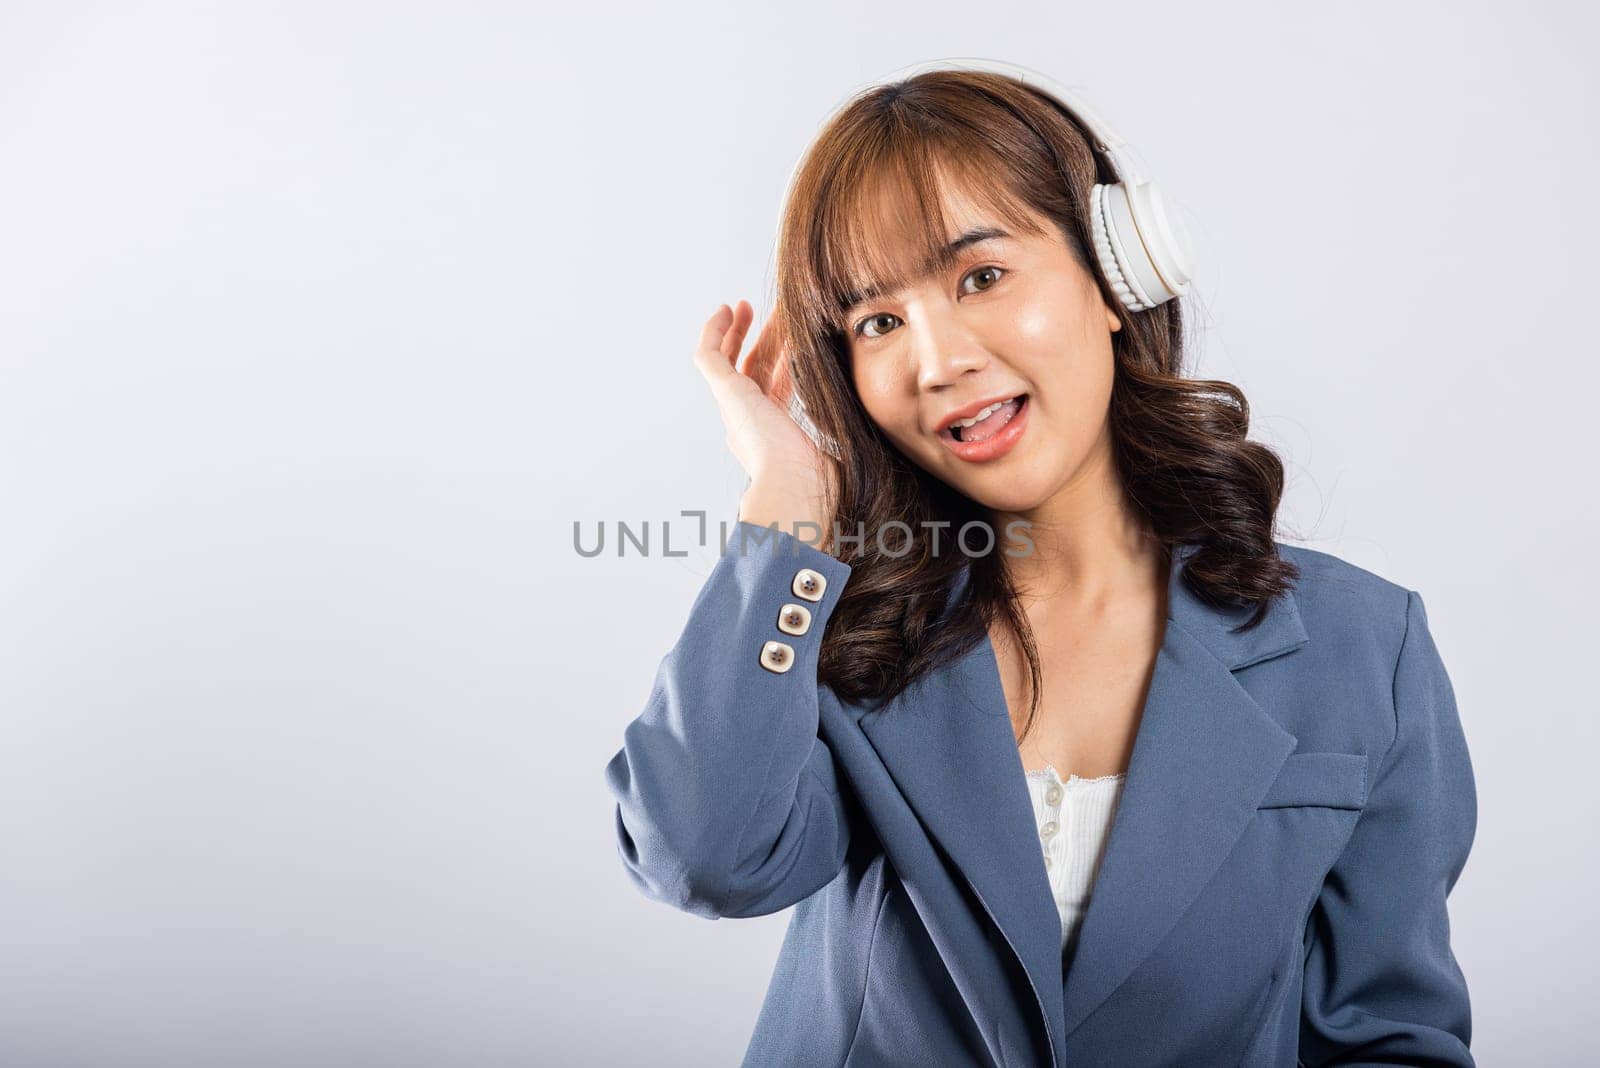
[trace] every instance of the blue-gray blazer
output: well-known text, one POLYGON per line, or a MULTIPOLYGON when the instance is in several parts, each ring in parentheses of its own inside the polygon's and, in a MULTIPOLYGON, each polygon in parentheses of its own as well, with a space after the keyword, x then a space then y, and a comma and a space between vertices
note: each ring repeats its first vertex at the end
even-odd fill
POLYGON ((1278 544, 1302 576, 1253 631, 1231 632, 1249 613, 1208 607, 1178 580, 1191 546, 1175 552, 1167 627, 1075 956, 1063 961, 1059 924, 992 644, 986 639, 889 702, 845 703, 817 681, 818 647, 852 568, 787 533, 742 522, 707 577, 677 643, 661 661, 648 702, 605 769, 624 869, 646 896, 705 917, 752 917, 796 906, 744 1062, 748 1065, 974 1065, 1035 1066, 1471 1064, 1469 991, 1451 949, 1446 899, 1466 861, 1476 828, 1475 781, 1452 690, 1417 593, 1323 552, 1278 544), (812 619, 800 635, 778 629, 780 609, 806 606, 812 619), (785 671, 763 666, 763 652, 775 640, 793 648, 785 671), (822 577, 819 600, 802 598, 801 569, 822 577))

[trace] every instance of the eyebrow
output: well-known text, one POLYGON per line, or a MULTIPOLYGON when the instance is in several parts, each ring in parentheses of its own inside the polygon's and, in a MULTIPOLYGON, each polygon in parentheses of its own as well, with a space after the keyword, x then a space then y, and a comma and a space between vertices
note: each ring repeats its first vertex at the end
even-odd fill
MULTIPOLYGON (((952 262, 965 249, 975 244, 1012 237, 1011 233, 996 227, 980 227, 967 231, 952 241, 929 262, 924 264, 918 275, 918 278, 952 262)), ((886 286, 871 285, 863 289, 847 293, 841 303, 841 311, 847 312, 866 302, 881 296, 886 286)))

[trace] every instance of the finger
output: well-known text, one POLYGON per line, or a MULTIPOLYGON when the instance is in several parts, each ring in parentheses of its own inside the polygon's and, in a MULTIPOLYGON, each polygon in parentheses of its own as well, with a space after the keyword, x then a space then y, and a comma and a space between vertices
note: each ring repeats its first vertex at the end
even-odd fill
POLYGON ((774 315, 766 323, 751 355, 752 375, 756 377, 766 395, 781 407, 788 409, 793 389, 789 351, 783 346, 784 336, 778 316, 774 315))
POLYGON ((701 334, 695 350, 697 361, 703 354, 719 351, 724 336, 734 319, 731 309, 725 304, 721 304, 703 325, 701 334))
POLYGON ((734 308, 734 318, 722 341, 720 350, 731 366, 737 368, 739 353, 754 317, 753 307, 746 301, 741 299, 734 308))
POLYGON ((783 361, 780 346, 780 334, 777 317, 772 315, 767 321, 747 356, 743 372, 756 381, 766 393, 770 393, 775 382, 776 372, 783 361))
POLYGON ((714 384, 730 375, 733 369, 721 352, 723 340, 735 317, 730 308, 723 303, 705 323, 693 355, 697 368, 714 384))
POLYGON ((699 342, 693 353, 695 365, 710 384, 719 407, 729 410, 728 406, 735 401, 739 389, 748 387, 741 384, 741 377, 723 352, 723 342, 736 316, 725 303, 704 324, 699 342))
POLYGON ((782 407, 788 409, 793 389, 793 383, 789 361, 786 354, 780 353, 772 372, 768 395, 782 407))

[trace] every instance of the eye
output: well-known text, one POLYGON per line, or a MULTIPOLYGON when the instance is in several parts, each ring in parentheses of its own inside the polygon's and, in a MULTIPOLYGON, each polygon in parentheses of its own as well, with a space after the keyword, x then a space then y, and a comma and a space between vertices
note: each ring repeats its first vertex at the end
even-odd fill
POLYGON ((1005 273, 1003 269, 990 265, 984 265, 973 269, 963 279, 964 283, 967 279, 976 278, 985 274, 994 276, 994 280, 979 288, 980 292, 992 287, 998 280, 999 276, 1005 273))
POLYGON ((883 335, 867 332, 868 325, 885 319, 898 321, 898 317, 885 313, 880 313, 861 320, 855 328, 856 336, 875 338, 883 335))
MULTIPOLYGON (((969 271, 961 281, 987 276, 993 279, 986 284, 979 286, 976 292, 983 292, 995 285, 1000 277, 1007 273, 1004 269, 991 265, 984 265, 969 271)), ((858 337, 874 338, 884 336, 880 333, 872 333, 867 329, 870 324, 886 319, 899 322, 898 317, 888 313, 879 313, 860 320, 856 325, 853 332, 858 337)))

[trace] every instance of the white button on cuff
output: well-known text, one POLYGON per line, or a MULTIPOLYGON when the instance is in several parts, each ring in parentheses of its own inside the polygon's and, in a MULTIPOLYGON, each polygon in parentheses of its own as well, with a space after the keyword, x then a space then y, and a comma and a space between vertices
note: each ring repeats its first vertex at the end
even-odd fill
POLYGON ((787 603, 781 609, 778 617, 777 628, 784 632, 793 635, 804 635, 808 630, 811 623, 811 612, 802 605, 787 603))
POLYGON ((795 595, 811 602, 821 601, 826 585, 826 580, 823 575, 809 568, 802 568, 796 574, 792 584, 792 588, 795 595))
POLYGON ((764 644, 761 652, 760 661, 761 665, 768 670, 777 673, 785 673, 792 667, 795 658, 793 648, 785 643, 777 641, 769 641, 764 644))

